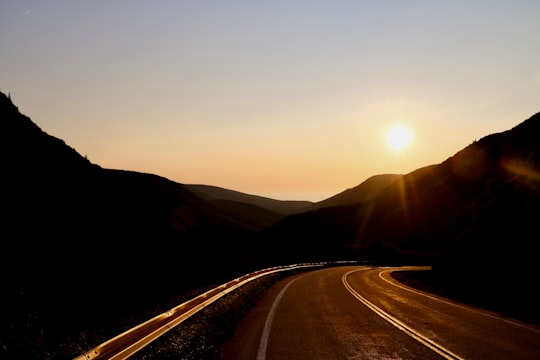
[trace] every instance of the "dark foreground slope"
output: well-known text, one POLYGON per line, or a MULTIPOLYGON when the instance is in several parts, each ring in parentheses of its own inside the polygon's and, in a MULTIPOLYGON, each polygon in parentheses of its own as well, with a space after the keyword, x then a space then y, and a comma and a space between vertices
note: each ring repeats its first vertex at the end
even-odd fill
MULTIPOLYGON (((101 168, 87 160, 61 140, 45 133, 16 107, 6 95, 0 94, 2 193, 0 272, 2 276, 2 307, 0 311, 0 353, 2 358, 48 358, 60 350, 54 346, 89 329, 108 329, 114 336, 122 326, 127 326, 133 314, 143 314, 153 306, 192 289, 232 277, 255 266, 245 252, 243 243, 254 230, 231 217, 213 204, 196 196, 182 185, 155 175, 101 168)), ((94 344, 79 344, 83 350, 94 344)), ((75 346, 80 339, 71 339, 75 346)))

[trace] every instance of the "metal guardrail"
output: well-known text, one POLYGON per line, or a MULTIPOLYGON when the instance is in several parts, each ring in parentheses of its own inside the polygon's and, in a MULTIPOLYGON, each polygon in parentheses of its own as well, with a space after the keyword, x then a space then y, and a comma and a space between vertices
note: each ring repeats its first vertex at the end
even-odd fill
POLYGON ((171 330, 196 313, 225 295, 233 291, 243 285, 253 280, 272 273, 308 267, 324 266, 320 263, 318 264, 300 264, 276 267, 260 270, 237 278, 204 293, 140 324, 78 356, 72 360, 97 360, 101 359, 116 360, 126 359, 142 349, 167 332, 171 330))

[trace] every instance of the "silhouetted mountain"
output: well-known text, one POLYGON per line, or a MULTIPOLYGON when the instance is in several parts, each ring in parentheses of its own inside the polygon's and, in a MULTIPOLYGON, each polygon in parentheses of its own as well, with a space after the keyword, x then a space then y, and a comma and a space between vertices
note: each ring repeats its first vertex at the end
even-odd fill
POLYGON ((403 175, 393 174, 382 174, 380 175, 374 175, 355 187, 348 189, 329 198, 319 202, 317 202, 304 209, 304 211, 313 210, 325 207, 351 205, 362 203, 371 200, 377 196, 380 192, 400 178, 403 175))
POLYGON ((510 130, 487 136, 463 149, 442 163, 425 167, 404 175, 372 199, 358 205, 331 207, 288 217, 261 233, 258 241, 264 249, 268 247, 275 251, 267 252, 269 258, 280 258, 284 261, 291 260, 284 250, 291 246, 304 261, 328 259, 328 253, 336 258, 377 260, 386 263, 414 263, 431 264, 438 274, 454 287, 482 296, 509 302, 512 295, 539 320, 538 312, 534 309, 539 298, 529 284, 540 275, 534 264, 537 256, 538 240, 538 220, 540 216, 540 112, 510 130))
POLYGON ((302 211, 314 203, 308 201, 283 201, 255 195, 248 194, 236 191, 214 186, 194 184, 186 184, 185 186, 201 197, 208 200, 225 200, 243 203, 257 206, 281 215, 288 215, 302 211))
MULTIPOLYGON (((214 186, 188 184, 184 186, 199 196, 210 201, 226 203, 230 201, 239 204, 246 204, 245 209, 249 210, 249 214, 246 213, 238 214, 244 217, 248 215, 250 223, 258 218, 256 208, 252 208, 246 205, 252 205, 272 212, 275 216, 263 211, 263 217, 267 218, 267 221, 262 221, 259 229, 263 229, 268 226, 280 220, 287 215, 302 213, 326 207, 352 205, 365 202, 372 199, 384 189, 397 180, 403 175, 396 174, 383 174, 373 176, 356 186, 346 190, 319 202, 301 201, 283 201, 244 193, 214 186)), ((234 214, 235 210, 231 207, 230 212, 234 214)))
POLYGON ((61 140, 47 134, 20 112, 8 96, 0 93, 1 158, 3 179, 1 228, 2 234, 0 269, 3 276, 2 293, 3 306, 0 312, 0 353, 6 351, 15 358, 47 358, 44 354, 31 353, 38 347, 43 351, 69 334, 88 328, 118 328, 118 320, 129 314, 140 313, 174 295, 251 270, 254 266, 243 244, 253 231, 251 225, 234 220, 223 208, 196 196, 182 185, 155 175, 101 168, 83 157, 61 140))
POLYGON ((441 253, 445 259, 449 250, 455 251, 458 244, 468 244, 457 252, 471 256, 475 263, 486 261, 491 263, 490 258, 508 261, 508 255, 515 252, 517 261, 527 260, 531 253, 524 250, 536 244, 528 240, 534 231, 540 203, 540 114, 536 115, 510 130, 487 136, 463 149, 439 165, 426 167, 406 175, 383 193, 361 211, 360 216, 366 218, 371 214, 369 223, 356 237, 365 246, 377 241, 378 246, 396 247, 429 255, 441 253), (516 239, 516 234, 529 235, 516 239), (496 248, 507 248, 501 252, 496 248), (375 234, 377 240, 371 240, 375 234))

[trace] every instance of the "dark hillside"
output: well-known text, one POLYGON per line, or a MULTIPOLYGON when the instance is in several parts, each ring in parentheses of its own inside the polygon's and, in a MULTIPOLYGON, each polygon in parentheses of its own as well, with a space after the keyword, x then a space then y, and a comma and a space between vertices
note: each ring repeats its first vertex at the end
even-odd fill
POLYGON ((532 250, 536 244, 529 240, 539 214, 540 196, 540 115, 537 114, 514 128, 502 133, 490 135, 470 145, 439 165, 424 168, 406 175, 397 183, 379 196, 370 207, 372 221, 357 237, 365 245, 369 244, 368 238, 376 238, 379 244, 432 254, 442 251, 442 259, 447 259, 449 250, 460 253, 462 257, 473 256, 468 262, 490 262, 494 260, 509 260, 508 255, 513 254, 516 262, 525 263, 531 253, 525 249, 532 250))
POLYGON ((247 203, 229 200, 211 200, 210 202, 218 208, 219 208, 222 213, 227 216, 231 223, 236 223, 255 232, 260 231, 272 225, 285 217, 285 216, 261 207, 247 203))
MULTIPOLYGON (((0 268, 3 278, 2 289, 3 305, 0 311, 0 354, 15 358, 48 358, 43 354, 54 354, 59 343, 88 329, 107 329, 112 337, 121 326, 126 326, 133 314, 142 315, 157 304, 186 291, 234 276, 256 265, 247 261, 251 256, 244 252, 244 243, 253 230, 237 222, 231 222, 229 216, 219 207, 196 196, 182 185, 155 175, 102 168, 90 162, 60 140, 45 133, 16 107, 6 95, 0 94, 1 159, 3 176, 2 197, 0 268)), ((75 347, 81 339, 70 341, 75 347)), ((97 344, 79 344, 84 347, 97 344)))
POLYGON ((258 233, 250 244, 253 253, 258 253, 258 258, 263 259, 266 265, 281 264, 288 264, 302 262, 310 262, 340 260, 354 260, 356 254, 351 252, 351 241, 356 233, 356 223, 359 204, 324 208, 288 216, 274 225, 258 233))

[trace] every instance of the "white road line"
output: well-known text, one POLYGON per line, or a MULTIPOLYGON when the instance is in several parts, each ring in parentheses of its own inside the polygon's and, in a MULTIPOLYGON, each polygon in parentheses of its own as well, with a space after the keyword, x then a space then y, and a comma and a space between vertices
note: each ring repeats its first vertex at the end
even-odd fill
POLYGON ((387 279, 381 275, 389 272, 407 270, 407 269, 398 269, 388 269, 380 272, 379 277, 386 282, 392 285, 400 288, 437 301, 459 308, 472 312, 474 312, 485 316, 503 321, 511 324, 517 326, 529 329, 540 333, 540 329, 500 316, 491 314, 489 312, 450 301, 444 298, 442 298, 414 289, 402 284, 391 278, 387 279))
POLYGON ((347 290, 355 297, 375 313, 403 332, 447 359, 454 360, 464 360, 441 345, 426 337, 416 331, 396 318, 392 316, 366 299, 353 289, 348 282, 347 278, 351 273, 368 269, 362 269, 358 270, 353 270, 346 273, 342 276, 342 281, 347 290))
POLYGON ((291 284, 301 277, 297 277, 286 285, 280 292, 277 296, 273 303, 269 313, 266 320, 263 332, 261 336, 260 342, 257 355, 257 360, 266 360, 266 353, 272 324, 279 304, 284 294, 291 284))

